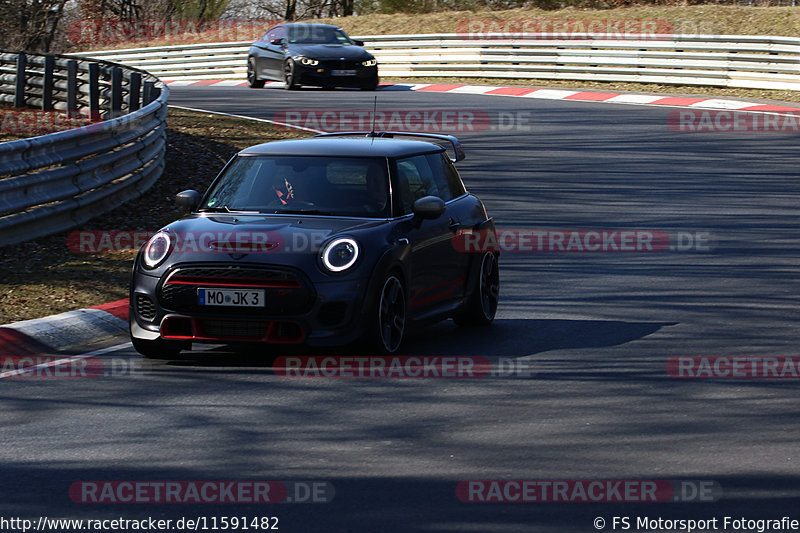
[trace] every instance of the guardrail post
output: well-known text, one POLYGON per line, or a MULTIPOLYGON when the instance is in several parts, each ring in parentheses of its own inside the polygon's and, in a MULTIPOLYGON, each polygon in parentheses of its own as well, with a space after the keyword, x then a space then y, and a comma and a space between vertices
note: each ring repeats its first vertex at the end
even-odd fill
POLYGON ((91 121, 100 121, 102 118, 100 114, 100 89, 99 85, 100 77, 100 67, 98 63, 88 63, 89 87, 89 117, 91 121))
POLYGON ((78 101, 78 81, 77 77, 78 69, 78 62, 75 60, 70 60, 67 64, 67 109, 68 113, 77 111, 78 107, 77 103, 78 101))
POLYGON ((54 56, 46 56, 44 60, 44 72, 42 92, 42 102, 41 107, 43 111, 51 111, 54 109, 53 102, 54 74, 55 60, 54 56))
POLYGON ((16 70, 15 90, 14 107, 21 108, 25 107, 26 70, 27 66, 27 58, 24 53, 20 53, 17 57, 16 70))
POLYGON ((137 72, 132 72, 129 78, 128 101, 128 113, 140 109, 140 104, 141 74, 137 72))
POLYGON ((156 100, 160 94, 160 90, 155 86, 155 82, 151 81, 145 81, 143 87, 143 105, 145 106, 156 100))
POLYGON ((113 67, 111 70, 111 116, 112 118, 120 115, 122 108, 122 69, 119 67, 113 67))

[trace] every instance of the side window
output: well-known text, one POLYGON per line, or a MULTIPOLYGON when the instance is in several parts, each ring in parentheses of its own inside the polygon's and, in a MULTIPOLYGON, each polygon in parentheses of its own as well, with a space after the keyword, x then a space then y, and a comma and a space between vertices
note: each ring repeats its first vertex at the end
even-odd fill
POLYGON ((286 35, 285 28, 281 26, 277 26, 268 31, 266 38, 267 42, 271 43, 273 40, 283 38, 285 39, 286 35))
MULTIPOLYGON (((448 164, 450 160, 446 160, 443 153, 437 153, 426 156, 428 160, 433 173, 433 178, 436 183, 439 192, 438 196, 446 202, 464 193, 457 190, 459 189, 453 187, 451 183, 453 178, 451 175, 455 170, 448 164)), ((455 179, 459 181, 456 173, 455 179)))
POLYGON ((454 165, 444 151, 441 156, 444 166, 444 171, 449 188, 453 197, 456 198, 466 194, 466 190, 462 181, 454 165))
POLYGON ((408 214, 412 212, 413 204, 419 198, 430 195, 436 196, 440 196, 438 187, 434 178, 434 173, 430 165, 428 157, 423 155, 397 160, 397 179, 400 190, 400 202, 403 214, 408 214))

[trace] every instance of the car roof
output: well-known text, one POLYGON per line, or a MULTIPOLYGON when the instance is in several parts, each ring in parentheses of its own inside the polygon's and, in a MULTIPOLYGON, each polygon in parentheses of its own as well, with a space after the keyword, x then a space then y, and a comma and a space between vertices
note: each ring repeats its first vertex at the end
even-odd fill
POLYGON ((328 27, 333 28, 341 29, 339 26, 330 24, 318 23, 280 23, 273 27, 281 26, 288 27, 312 26, 328 27))
POLYGON ((239 155, 278 155, 303 156, 356 157, 387 157, 391 158, 434 153, 445 151, 444 147, 430 142, 411 140, 402 140, 390 138, 314 137, 310 138, 278 141, 270 142, 253 146, 240 151, 239 155))

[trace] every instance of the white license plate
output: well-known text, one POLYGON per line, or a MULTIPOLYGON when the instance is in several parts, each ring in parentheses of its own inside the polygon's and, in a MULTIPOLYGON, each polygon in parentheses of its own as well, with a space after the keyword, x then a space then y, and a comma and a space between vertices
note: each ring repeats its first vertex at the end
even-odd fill
POLYGON ((198 304, 202 306, 220 306, 243 307, 265 307, 265 290, 261 289, 222 289, 200 288, 197 290, 198 298, 198 304))
POLYGON ((331 73, 334 76, 355 76, 356 74, 356 70, 332 70, 331 73))

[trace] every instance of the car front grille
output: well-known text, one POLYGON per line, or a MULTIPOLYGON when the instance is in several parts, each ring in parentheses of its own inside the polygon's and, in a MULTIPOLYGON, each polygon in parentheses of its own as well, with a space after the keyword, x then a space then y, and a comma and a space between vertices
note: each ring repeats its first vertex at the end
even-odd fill
POLYGON ((284 315, 302 314, 309 311, 316 295, 310 282, 300 272, 288 267, 265 267, 230 265, 223 266, 194 266, 178 267, 166 274, 159 288, 159 302, 164 308, 174 311, 187 313, 208 312, 235 316, 284 315), (244 307, 211 307, 198 305, 198 288, 261 288, 265 290, 266 306, 262 308, 244 307))
POLYGON ((212 318, 196 318, 176 316, 167 316, 163 321, 160 328, 161 335, 164 339, 175 340, 264 342, 273 343, 294 344, 303 342, 305 335, 303 330, 299 324, 288 321, 240 320, 212 318))
POLYGON ((254 321, 204 320, 200 322, 203 334, 210 337, 223 338, 250 338, 259 339, 265 337, 269 326, 269 322, 254 321))
POLYGON ((319 66, 326 69, 333 70, 353 70, 357 69, 361 67, 361 61, 335 60, 321 60, 319 66))

